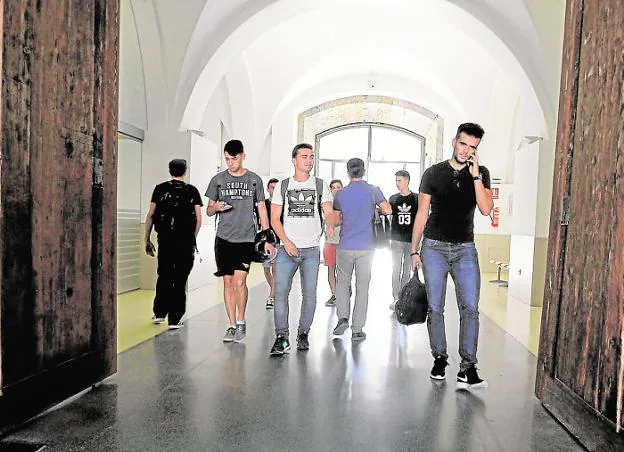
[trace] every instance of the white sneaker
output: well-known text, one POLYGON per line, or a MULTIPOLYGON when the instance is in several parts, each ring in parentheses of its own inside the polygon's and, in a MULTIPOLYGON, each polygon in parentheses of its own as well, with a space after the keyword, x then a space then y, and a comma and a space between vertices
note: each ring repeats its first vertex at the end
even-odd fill
POLYGON ((165 318, 163 317, 156 317, 154 314, 151 319, 154 324, 162 324, 165 320, 165 318))

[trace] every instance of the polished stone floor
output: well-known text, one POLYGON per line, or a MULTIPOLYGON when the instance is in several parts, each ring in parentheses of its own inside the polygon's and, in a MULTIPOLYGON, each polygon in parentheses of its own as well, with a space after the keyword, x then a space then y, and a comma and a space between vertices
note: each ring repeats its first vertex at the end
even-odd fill
MULTIPOLYGON (((244 343, 222 344, 221 338, 227 325, 222 306, 214 306, 192 317, 180 331, 167 331, 118 355, 119 372, 95 388, 65 403, 3 440, 46 444, 46 451, 440 451, 568 451, 583 450, 560 424, 549 415, 533 395, 536 359, 524 346, 486 316, 481 316, 479 367, 489 382, 488 390, 456 391, 454 379, 458 364, 457 344, 458 318, 452 287, 448 288, 447 331, 451 364, 446 382, 436 383, 428 378, 431 362, 425 325, 405 327, 397 324, 388 308, 386 274, 374 277, 367 326, 368 340, 352 345, 349 331, 339 339, 330 335, 336 321, 334 309, 325 307, 326 285, 323 268, 319 280, 319 301, 311 336, 311 349, 306 352, 293 351, 282 358, 269 358, 268 353, 273 341, 273 313, 264 309, 265 285, 258 285, 250 291, 247 338, 244 343)), ((300 288, 295 282, 291 299, 291 330, 296 330, 300 288)))

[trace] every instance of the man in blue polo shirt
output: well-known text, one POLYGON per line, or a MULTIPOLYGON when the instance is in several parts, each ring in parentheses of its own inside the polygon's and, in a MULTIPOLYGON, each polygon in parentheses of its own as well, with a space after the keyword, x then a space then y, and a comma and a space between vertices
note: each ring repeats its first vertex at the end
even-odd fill
POLYGON ((347 172, 351 181, 349 185, 336 193, 333 207, 336 212, 338 223, 342 223, 339 243, 337 249, 337 290, 336 307, 339 320, 333 332, 336 335, 341 335, 349 328, 350 308, 350 299, 349 290, 354 269, 355 269, 356 285, 352 324, 352 340, 362 340, 366 338, 363 328, 366 319, 368 300, 368 294, 374 250, 373 227, 374 211, 378 205, 383 216, 392 214, 392 209, 379 188, 371 185, 364 181, 365 167, 364 161, 358 158, 352 158, 347 163, 347 172))

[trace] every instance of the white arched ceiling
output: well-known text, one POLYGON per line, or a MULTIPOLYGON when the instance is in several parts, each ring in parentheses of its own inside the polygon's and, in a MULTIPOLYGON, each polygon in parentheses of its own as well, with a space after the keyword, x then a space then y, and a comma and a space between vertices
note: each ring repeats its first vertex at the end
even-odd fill
MULTIPOLYGON (((360 50, 369 46, 404 56, 405 67, 411 70, 398 73, 396 64, 389 64, 388 73, 396 76, 421 78, 427 74, 419 63, 435 63, 429 69, 445 88, 437 94, 448 100, 455 96, 463 105, 481 102, 478 89, 458 86, 462 79, 488 74, 480 64, 486 61, 499 67, 492 73, 515 80, 528 106, 534 102, 544 130, 533 131, 545 135, 554 123, 558 80, 557 64, 544 64, 545 54, 553 54, 552 49, 545 49, 548 33, 539 32, 534 23, 536 4, 530 0, 429 1, 425 0, 282 0, 245 1, 239 0, 227 7, 225 2, 207 2, 189 44, 177 92, 176 109, 181 120, 181 129, 198 129, 205 109, 217 85, 237 58, 244 58, 249 68, 255 95, 271 93, 262 83, 269 80, 273 85, 284 81, 282 97, 277 96, 268 103, 276 107, 273 111, 261 102, 256 102, 257 108, 264 108, 260 118, 273 117, 286 101, 284 96, 296 97, 296 92, 305 89, 307 78, 311 86, 318 84, 319 74, 328 79, 344 76, 344 68, 335 65, 332 72, 321 72, 313 55, 339 55, 341 48, 345 58, 359 43, 360 50), (253 72, 258 58, 271 60, 272 54, 281 55, 281 65, 268 67, 257 73, 253 72), (296 67, 298 79, 292 80, 290 71, 281 71, 291 60, 296 67), (471 56, 478 64, 465 64, 471 56), (462 65, 453 65, 460 58, 462 65), (306 21, 297 21, 301 17, 307 17, 306 21)), ((563 0, 551 0, 548 10, 555 19, 562 17, 563 0)), ((386 68, 369 59, 372 75, 382 78, 386 68)), ((543 21, 539 24, 543 28, 553 25, 543 21)), ((428 89, 437 89, 430 83, 426 83, 428 89)), ((361 65, 359 70, 369 70, 361 65)))
MULTIPOLYGON (((278 114, 295 100, 314 88, 323 87, 333 80, 347 78, 364 78, 363 83, 355 83, 351 86, 345 86, 342 93, 334 91, 333 95, 340 95, 348 91, 355 91, 358 95, 365 91, 400 98, 410 97, 411 101, 440 113, 440 101, 458 111, 463 111, 462 105, 455 92, 442 77, 438 77, 427 62, 416 58, 408 58, 404 52, 370 45, 365 47, 358 46, 347 52, 338 50, 316 59, 316 63, 307 68, 306 72, 292 83, 281 85, 280 94, 260 104, 265 110, 257 109, 258 126, 260 130, 267 129, 278 114), (419 85, 420 89, 404 90, 396 89, 388 80, 400 78, 419 85), (425 95, 430 92, 437 95, 436 102, 426 104, 425 95), (379 71, 380 66, 383 70, 379 71)), ((322 93, 318 93, 322 97, 327 97, 322 93)), ((314 103, 321 103, 324 99, 320 100, 314 103)), ((267 90, 259 94, 267 94, 267 90)))

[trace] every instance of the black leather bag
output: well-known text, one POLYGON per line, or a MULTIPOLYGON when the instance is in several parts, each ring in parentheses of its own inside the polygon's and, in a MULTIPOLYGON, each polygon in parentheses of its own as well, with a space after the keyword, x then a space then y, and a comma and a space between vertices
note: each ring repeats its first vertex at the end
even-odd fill
POLYGON ((395 312, 398 322, 404 325, 409 325, 423 323, 426 321, 428 310, 428 301, 424 283, 420 281, 418 273, 416 271, 411 279, 401 290, 399 298, 395 306, 395 312))

